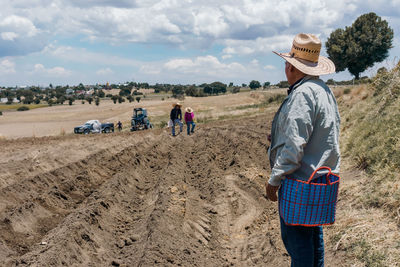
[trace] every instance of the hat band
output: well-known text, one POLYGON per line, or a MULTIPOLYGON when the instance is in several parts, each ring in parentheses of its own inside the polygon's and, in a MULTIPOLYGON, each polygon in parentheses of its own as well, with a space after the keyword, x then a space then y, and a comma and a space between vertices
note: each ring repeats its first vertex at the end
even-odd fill
POLYGON ((293 58, 294 57, 312 62, 316 63, 318 62, 320 50, 318 49, 311 49, 303 47, 295 46, 297 45, 293 44, 292 47, 290 54, 293 58))

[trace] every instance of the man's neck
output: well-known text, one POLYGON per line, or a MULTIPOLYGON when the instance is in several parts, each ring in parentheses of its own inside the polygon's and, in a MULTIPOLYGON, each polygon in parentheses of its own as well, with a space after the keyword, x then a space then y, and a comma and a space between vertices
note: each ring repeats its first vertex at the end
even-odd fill
POLYGON ((300 80, 306 76, 307 76, 307 75, 301 72, 297 72, 299 73, 296 73, 290 82, 288 81, 291 87, 293 85, 300 80))

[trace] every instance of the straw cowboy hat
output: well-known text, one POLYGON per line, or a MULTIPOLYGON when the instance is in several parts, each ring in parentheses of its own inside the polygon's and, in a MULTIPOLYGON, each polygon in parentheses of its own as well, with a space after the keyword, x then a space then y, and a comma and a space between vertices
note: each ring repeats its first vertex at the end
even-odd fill
POLYGON ((177 103, 173 103, 172 105, 173 107, 178 106, 181 108, 182 106, 178 101, 177 103))
POLYGON ((335 66, 333 62, 329 59, 323 56, 320 56, 321 44, 320 39, 316 36, 312 34, 308 34, 300 33, 295 36, 290 53, 280 53, 273 51, 276 54, 291 64, 296 68, 302 72, 306 74, 316 76, 333 73, 335 72, 335 66))
POLYGON ((185 110, 186 112, 191 113, 193 112, 193 109, 189 107, 188 106, 185 110))

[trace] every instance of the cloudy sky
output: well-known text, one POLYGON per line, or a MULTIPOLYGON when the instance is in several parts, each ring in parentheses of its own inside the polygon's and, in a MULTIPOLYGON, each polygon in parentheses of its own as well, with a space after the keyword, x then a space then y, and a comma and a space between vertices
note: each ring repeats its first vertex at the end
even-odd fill
MULTIPOLYGON (((396 30, 400 28, 400 0, 256 0, 47 0, 0 0, 0 86, 42 85, 89 84, 110 82, 114 83, 130 81, 156 83, 174 83, 189 84, 218 81, 238 84, 247 83, 251 80, 277 82, 285 79, 282 60, 271 51, 288 51, 295 34, 301 32, 317 34, 324 43, 333 30, 350 25, 358 16, 372 11, 387 20, 395 33, 394 47, 391 51, 389 59, 382 64, 390 67, 400 54, 400 39, 396 30)), ((350 74, 343 72, 324 78, 350 79, 350 74)), ((364 73, 369 75, 375 68, 364 73)))

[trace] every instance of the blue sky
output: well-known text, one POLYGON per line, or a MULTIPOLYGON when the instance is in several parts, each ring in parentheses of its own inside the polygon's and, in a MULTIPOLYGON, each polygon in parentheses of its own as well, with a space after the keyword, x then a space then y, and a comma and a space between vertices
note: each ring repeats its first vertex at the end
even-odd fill
MULTIPOLYGON (((271 52, 275 50, 284 52, 290 49, 294 35, 300 32, 317 34, 324 44, 332 30, 350 25, 358 16, 372 11, 387 20, 395 33, 394 46, 387 60, 366 71, 363 75, 373 75, 379 66, 391 67, 398 61, 400 41, 397 31, 400 27, 400 0, 375 1, 347 0, 324 1, 320 0, 221 0, 217 1, 203 0, 66 0, 0 0, 2 8, 0 12, 0 86, 47 85, 67 85, 105 83, 131 82, 198 84, 216 81, 238 84, 247 83, 254 79, 263 82, 268 81, 275 83, 285 79, 282 60, 271 52)), ((323 77, 339 80, 352 78, 347 71, 323 77)))

